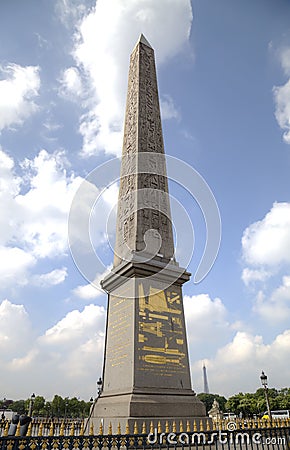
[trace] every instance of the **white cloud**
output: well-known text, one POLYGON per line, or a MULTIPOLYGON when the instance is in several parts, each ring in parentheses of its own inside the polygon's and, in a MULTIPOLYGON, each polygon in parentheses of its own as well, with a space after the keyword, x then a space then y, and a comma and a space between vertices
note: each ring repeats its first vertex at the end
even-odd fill
POLYGON ((76 67, 70 67, 64 71, 60 80, 60 94, 71 99, 77 102, 82 95, 83 89, 81 77, 79 71, 76 67))
MULTIPOLYGON (((128 58, 140 33, 144 33, 155 48, 157 60, 159 64, 177 54, 188 42, 192 19, 192 12, 190 0, 164 0, 160 3, 153 0, 127 0, 125 6, 123 0, 99 0, 89 14, 79 22, 77 38, 75 48, 73 53, 79 70, 91 81, 87 93, 87 100, 83 105, 86 109, 81 119, 80 132, 83 137, 83 155, 88 156, 103 151, 120 156, 122 140, 122 130, 125 105, 125 98, 128 68, 128 58)), ((168 99, 164 106, 170 118, 177 118, 177 112, 172 103, 168 99)), ((64 11, 69 14, 69 6, 67 2, 62 2, 64 11)))
POLYGON ((0 246, 0 267, 1 289, 11 286, 23 285, 27 283, 27 276, 30 269, 36 264, 36 260, 34 256, 17 247, 8 247, 0 246))
POLYGON ((0 70, 6 78, 0 81, 0 131, 7 127, 17 124, 22 124, 23 121, 38 109, 37 105, 34 100, 38 96, 40 85, 39 68, 35 66, 29 66, 23 67, 15 64, 11 64, 4 67, 0 67, 0 70))
POLYGON ((272 208, 261 221, 256 222, 250 225, 243 233, 242 242, 243 257, 246 263, 256 266, 267 266, 270 268, 277 265, 290 262, 290 254, 289 250, 290 246, 290 203, 274 203, 272 208))
POLYGON ((213 326, 222 328, 228 325, 226 320, 227 312, 225 307, 220 298, 211 299, 208 294, 201 294, 194 296, 184 296, 184 309, 188 327, 195 331, 191 336, 190 330, 190 339, 200 339, 200 335, 208 334, 208 329, 213 326))
MULTIPOLYGON (((0 303, 0 354, 1 370, 5 371, 5 365, 12 357, 16 357, 20 356, 29 349, 33 341, 33 335, 30 322, 29 317, 23 305, 19 305, 13 304, 6 299, 0 303)), ((3 371, 0 379, 4 379, 3 375, 3 371)))
POLYGON ((271 275, 272 274, 264 270, 257 270, 246 268, 242 270, 242 275, 241 277, 246 286, 248 286, 252 283, 257 281, 261 282, 267 280, 271 275))
POLYGON ((95 286, 99 285, 99 281, 95 281, 92 285, 92 283, 86 285, 82 285, 77 287, 73 290, 73 294, 82 299, 87 300, 95 299, 96 298, 103 294, 100 287, 98 288, 95 286))
POLYGON ((266 297, 262 291, 259 291, 253 308, 256 313, 265 320, 272 325, 278 323, 289 322, 290 316, 290 276, 284 276, 282 280, 282 284, 272 292, 270 296, 266 297))
POLYGON ((169 119, 173 119, 180 120, 181 116, 180 117, 180 112, 177 110, 175 106, 172 98, 168 95, 163 95, 160 100, 160 104, 161 114, 163 120, 169 119))
MULTIPOLYGON (((7 213, 0 215, 0 272, 2 280, 1 289, 9 286, 23 285, 27 283, 29 273, 39 259, 64 254, 67 250, 67 222, 70 205, 74 194, 82 179, 73 175, 68 176, 65 169, 66 164, 64 155, 58 152, 50 154, 43 150, 32 160, 25 160, 17 174, 14 162, 4 151, 0 149, 0 204, 1 210, 7 213)), ((47 282, 55 283, 57 278, 60 280, 64 274, 59 272, 50 275, 44 274, 38 281, 42 283, 47 282)))
MULTIPOLYGON (((226 395, 232 395, 237 392, 237 385, 240 392, 254 392, 260 385, 260 381, 259 377, 262 370, 266 372, 269 378, 270 387, 280 388, 289 385, 290 370, 288 362, 290 357, 290 330, 286 330, 277 336, 274 340, 268 344, 264 342, 262 336, 255 335, 245 332, 237 332, 232 341, 218 350, 214 358, 206 360, 206 364, 211 391, 226 395)), ((201 373, 202 361, 195 361, 193 368, 193 373, 201 373)), ((202 392, 202 376, 193 387, 202 392)))
POLYGON ((55 5, 56 15, 67 28, 71 28, 72 23, 77 23, 80 19, 85 13, 90 5, 94 3, 93 0, 87 0, 83 1, 79 0, 56 0, 55 5))
POLYGON ((204 358, 207 356, 211 356, 215 352, 217 345, 223 345, 229 339, 232 334, 232 330, 229 322, 228 321, 228 313, 223 303, 220 298, 211 299, 208 294, 200 294, 192 297, 184 296, 184 309, 186 322, 187 336, 190 353, 195 358, 204 358))
POLYGON ((256 289, 255 297, 253 299, 253 312, 269 324, 274 325, 280 325, 279 331, 282 325, 290 316, 290 291, 289 284, 290 258, 289 247, 290 249, 290 203, 274 203, 271 209, 263 219, 250 225, 244 232, 242 239, 242 248, 243 258, 246 264, 250 266, 243 269, 242 275, 242 279, 246 286, 256 289))
POLYGON ((281 129, 284 130, 283 138, 286 143, 290 145, 290 79, 282 86, 277 86, 273 89, 275 105, 275 116, 278 123, 281 129))
POLYGON ((0 245, 10 241, 13 235, 14 219, 16 212, 16 208, 14 200, 15 196, 19 193, 20 189, 21 181, 20 177, 16 176, 13 171, 14 169, 14 163, 13 159, 2 150, 0 148, 0 201, 1 211, 6 211, 6 214, 0 214, 0 245))
POLYGON ((94 299, 104 294, 104 291, 101 289, 100 282, 108 275, 112 268, 111 264, 102 274, 98 274, 95 278, 93 282, 88 284, 79 286, 74 289, 72 291, 74 295, 80 298, 85 300, 89 300, 94 299))
POLYGON ((38 275, 34 275, 30 281, 30 283, 37 286, 44 287, 54 286, 60 284, 64 282, 67 276, 67 268, 63 267, 65 268, 59 269, 55 269, 48 273, 38 275))
MULTIPOLYGON (((29 273, 31 282, 37 285, 54 285, 62 282, 66 274, 66 269, 58 269, 48 274, 31 275, 32 267, 37 274, 37 262, 45 258, 64 257, 68 254, 68 223, 70 244, 74 251, 81 254, 89 268, 90 275, 85 274, 88 280, 92 281, 96 271, 100 272, 107 266, 108 262, 92 266, 87 256, 94 249, 113 246, 110 240, 116 225, 115 217, 118 188, 116 182, 106 189, 80 177, 68 173, 69 165, 63 152, 49 153, 45 150, 41 150, 33 159, 26 159, 16 167, 12 158, 0 149, 0 204, 1 210, 7 213, 0 216, 0 254, 3 256, 0 263, 0 272, 3 280, 0 290, 4 287, 27 284, 29 273), (75 195, 81 185, 81 195, 75 195), (91 269, 95 271, 91 275, 91 269)), ((91 288, 83 288, 78 295, 84 295, 88 298, 89 293, 81 293, 91 288)), ((103 183, 98 178, 95 183, 103 183)), ((97 251, 102 261, 101 251, 97 251)), ((91 298, 95 297, 91 292, 91 298)))
MULTIPOLYGON (((95 394, 95 380, 101 373, 103 358, 104 333, 106 314, 103 307, 90 304, 81 311, 75 310, 70 312, 62 319, 33 342, 29 341, 30 346, 28 350, 20 346, 23 352, 12 352, 9 359, 1 368, 1 373, 4 378, 9 374, 9 378, 6 382, 5 391, 6 395, 14 398, 25 396, 25 389, 27 389, 26 395, 28 396, 31 388, 31 376, 33 372, 33 390, 47 396, 52 396, 57 392, 63 395, 88 397, 95 394), (21 376, 21 384, 16 382, 21 376)), ((6 316, 7 323, 12 324, 14 310, 16 305, 12 305, 6 316)), ((22 305, 21 310, 27 316, 22 305)), ((1 308, 0 310, 0 322, 1 320, 1 308)))
POLYGON ((104 308, 91 304, 92 305, 85 306, 82 312, 75 310, 70 312, 54 326, 46 331, 44 336, 41 338, 45 343, 46 345, 50 344, 72 348, 75 344, 80 342, 85 339, 99 329, 105 314, 104 308))
POLYGON ((28 181, 30 189, 24 194, 19 194, 15 199, 16 203, 22 211, 22 222, 20 223, 16 232, 16 237, 20 240, 25 243, 30 252, 37 258, 50 257, 63 254, 67 249, 67 220, 70 206, 73 196, 82 180, 80 177, 68 176, 65 168, 66 162, 63 154, 59 152, 51 154, 42 149, 37 156, 32 160, 26 159, 23 166, 29 177, 28 181))
POLYGON ((285 74, 288 75, 290 75, 290 48, 284 48, 280 55, 281 64, 285 74))
MULTIPOLYGON (((273 91, 275 107, 275 116, 278 123, 281 129, 284 130, 283 138, 286 143, 290 145, 290 79, 283 85, 281 86, 274 86, 273 91)), ((288 77, 290 74, 290 48, 285 48, 281 53, 280 57, 281 63, 284 72, 288 77)))

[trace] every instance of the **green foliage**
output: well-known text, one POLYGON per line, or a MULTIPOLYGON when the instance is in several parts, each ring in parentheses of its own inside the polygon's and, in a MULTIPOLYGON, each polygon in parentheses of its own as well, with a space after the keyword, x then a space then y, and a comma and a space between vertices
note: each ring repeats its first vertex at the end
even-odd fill
MULTIPOLYGON (((240 393, 233 396, 229 398, 226 404, 226 409, 238 415, 238 414, 242 413, 244 417, 263 414, 267 409, 266 401, 265 396, 265 388, 260 388, 254 393, 240 393)), ((268 395, 270 408, 271 410, 286 409, 290 409, 290 388, 284 388, 279 391, 276 389, 272 388, 268 390, 268 395)))
MULTIPOLYGON (((52 401, 46 401, 43 396, 36 396, 32 404, 32 417, 63 418, 83 418, 88 417, 91 404, 90 402, 86 402, 75 397, 71 398, 63 398, 59 395, 55 395, 52 401)), ((2 406, 11 408, 14 412, 21 414, 28 413, 30 408, 31 398, 24 400, 18 400, 14 401, 10 400, 6 400, 5 403, 0 401, 0 409, 2 406)))
POLYGON ((206 408, 206 412, 208 413, 212 406, 215 399, 219 404, 221 412, 225 410, 226 398, 217 394, 213 394, 201 393, 196 396, 205 404, 206 408))
POLYGON ((42 411, 44 411, 45 403, 45 398, 42 396, 36 396, 34 402, 33 401, 32 415, 35 416, 40 416, 42 411))
POLYGON ((10 407, 13 411, 18 413, 20 414, 24 414, 26 411, 27 413, 26 404, 25 400, 16 400, 18 401, 13 401, 13 402, 10 407))
MULTIPOLYGON (((238 415, 242 414, 245 417, 250 417, 254 415, 262 415, 267 409, 265 397, 265 388, 260 388, 254 393, 241 393, 233 395, 227 399, 223 396, 216 394, 209 394, 201 393, 196 396, 205 404, 207 413, 211 408, 215 399, 219 404, 221 411, 226 412, 232 412, 238 415)), ((36 396, 33 402, 32 409, 32 415, 35 417, 78 418, 83 418, 88 417, 91 404, 75 397, 71 398, 66 397, 64 398, 56 394, 51 401, 46 401, 43 396, 36 396)), ((280 390, 272 388, 267 391, 271 410, 286 409, 290 410, 290 388, 284 388, 280 390)), ((0 401, 0 408, 10 408, 15 412, 21 414, 28 413, 31 399, 29 398, 26 400, 19 400, 13 401, 7 399, 0 401)))

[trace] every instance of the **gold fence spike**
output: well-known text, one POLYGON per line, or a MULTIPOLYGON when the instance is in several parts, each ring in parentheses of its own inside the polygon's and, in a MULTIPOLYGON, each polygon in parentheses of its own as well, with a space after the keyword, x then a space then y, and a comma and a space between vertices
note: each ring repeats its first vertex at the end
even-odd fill
POLYGON ((62 436, 64 436, 65 425, 63 420, 60 427, 59 435, 62 436))
POLYGON ((138 434, 138 430, 137 421, 134 422, 133 434, 138 434))
POLYGON ((43 434, 43 424, 41 421, 38 431, 38 435, 40 438, 43 434))
POLYGON ((169 433, 169 425, 168 420, 166 420, 165 425, 165 433, 169 433))
POLYGON ((117 429, 117 434, 119 434, 120 436, 121 432, 121 425, 119 421, 117 429))
POLYGON ((26 436, 30 437, 31 436, 32 428, 32 422, 30 422, 28 426, 28 427, 27 431, 26 436))
POLYGON ((162 432, 161 423, 162 422, 158 421, 157 428, 158 433, 161 433, 162 432))
POLYGON ((72 436, 74 436, 75 428, 74 423, 72 423, 71 426, 69 435, 72 436))
POLYGON ((112 435, 112 424, 113 423, 109 422, 108 433, 108 435, 112 435))
POLYGON ((213 421, 212 424, 213 422, 212 430, 215 431, 217 430, 217 423, 214 419, 213 421))
POLYGON ((201 420, 200 419, 199 431, 204 431, 203 421, 201 420))
POLYGON ((54 434, 54 426, 53 422, 51 422, 49 430, 49 436, 53 436, 54 434))
POLYGON ((153 422, 152 420, 150 423, 150 431, 149 429, 150 433, 152 433, 154 432, 153 422))
POLYGON ((8 436, 9 428, 9 423, 7 420, 5 427, 3 435, 3 437, 7 437, 8 436))
POLYGON ((206 431, 211 431, 211 428, 209 419, 207 419, 206 424, 206 431))
POLYGON ((89 433, 90 436, 93 436, 94 434, 94 427, 93 422, 90 426, 89 433))
POLYGON ((15 434, 15 436, 20 436, 20 422, 18 422, 15 434))
POLYGON ((179 431, 182 432, 184 431, 183 426, 183 422, 184 421, 180 420, 179 427, 179 431))
POLYGON ((127 420, 126 425, 125 434, 130 434, 129 422, 127 420))
POLYGON ((83 436, 84 434, 84 421, 82 421, 80 429, 79 436, 83 436))
POLYGON ((141 434, 146 434, 146 425, 145 420, 142 425, 142 429, 141 434))
POLYGON ((194 420, 193 425, 193 431, 196 432, 197 432, 197 425, 196 420, 194 420))
POLYGON ((172 432, 175 433, 176 433, 177 429, 176 427, 176 423, 177 422, 173 421, 172 426, 172 432))
POLYGON ((191 431, 190 428, 190 423, 188 419, 186 422, 186 432, 190 432, 191 431))
POLYGON ((103 430, 104 432, 103 427, 103 426, 102 422, 100 422, 99 431, 99 435, 103 435, 103 430))

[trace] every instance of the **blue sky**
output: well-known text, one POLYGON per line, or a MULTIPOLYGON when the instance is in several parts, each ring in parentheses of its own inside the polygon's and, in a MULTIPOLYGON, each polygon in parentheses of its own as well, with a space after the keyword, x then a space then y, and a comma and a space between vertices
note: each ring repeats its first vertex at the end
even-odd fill
MULTIPOLYGON (((0 396, 8 398, 29 397, 32 392, 50 398, 54 393, 85 398, 95 394, 95 383, 101 372, 106 302, 105 295, 88 284, 76 268, 68 247, 68 218, 70 207, 78 188, 90 171, 121 154, 123 124, 129 56, 141 31, 155 49, 166 153, 187 163, 200 173, 212 190, 219 207, 222 225, 221 247, 216 262, 206 278, 196 285, 191 281, 183 286, 193 385, 197 392, 202 391, 202 361, 206 362, 211 392, 227 395, 242 391, 254 391, 258 388, 261 369, 267 373, 271 387, 289 386, 290 320, 290 209, 289 186, 290 143, 290 4, 285 0, 230 1, 188 0, 102 0, 87 2, 60 0, 53 2, 30 0, 25 2, 1 1, 0 12, 0 204, 0 347, 1 377, 0 396)), ((94 243, 106 269, 113 258, 106 236, 106 225, 109 217, 111 234, 117 190, 113 184, 100 198, 93 212, 92 232, 94 243)), ((195 249, 188 269, 195 274, 205 245, 206 231, 202 212, 186 191, 171 181, 170 192, 188 212, 195 235, 195 249)), ((72 237, 82 242, 82 217, 91 202, 105 187, 101 179, 94 185, 86 184, 86 196, 72 225, 72 237)), ((188 247, 188 237, 178 218, 173 216, 180 242, 179 255, 188 247)), ((95 275, 98 281, 104 274, 100 272, 95 275)))

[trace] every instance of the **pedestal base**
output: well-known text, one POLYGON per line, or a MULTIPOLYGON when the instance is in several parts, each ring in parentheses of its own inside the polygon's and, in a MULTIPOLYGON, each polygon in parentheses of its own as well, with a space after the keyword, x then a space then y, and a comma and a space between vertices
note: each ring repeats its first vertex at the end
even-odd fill
POLYGON ((104 435, 107 433, 110 425, 112 426, 112 433, 117 435, 120 424, 122 434, 129 433, 131 434, 144 432, 148 433, 153 423, 153 428, 159 429, 160 432, 177 431, 193 431, 194 421, 197 429, 211 427, 211 421, 206 415, 205 406, 195 395, 193 391, 183 391, 180 393, 169 393, 164 394, 160 393, 155 394, 141 393, 131 393, 119 395, 105 396, 100 396, 94 406, 91 416, 89 426, 94 425, 94 433, 98 434, 100 426, 102 423, 104 435))

